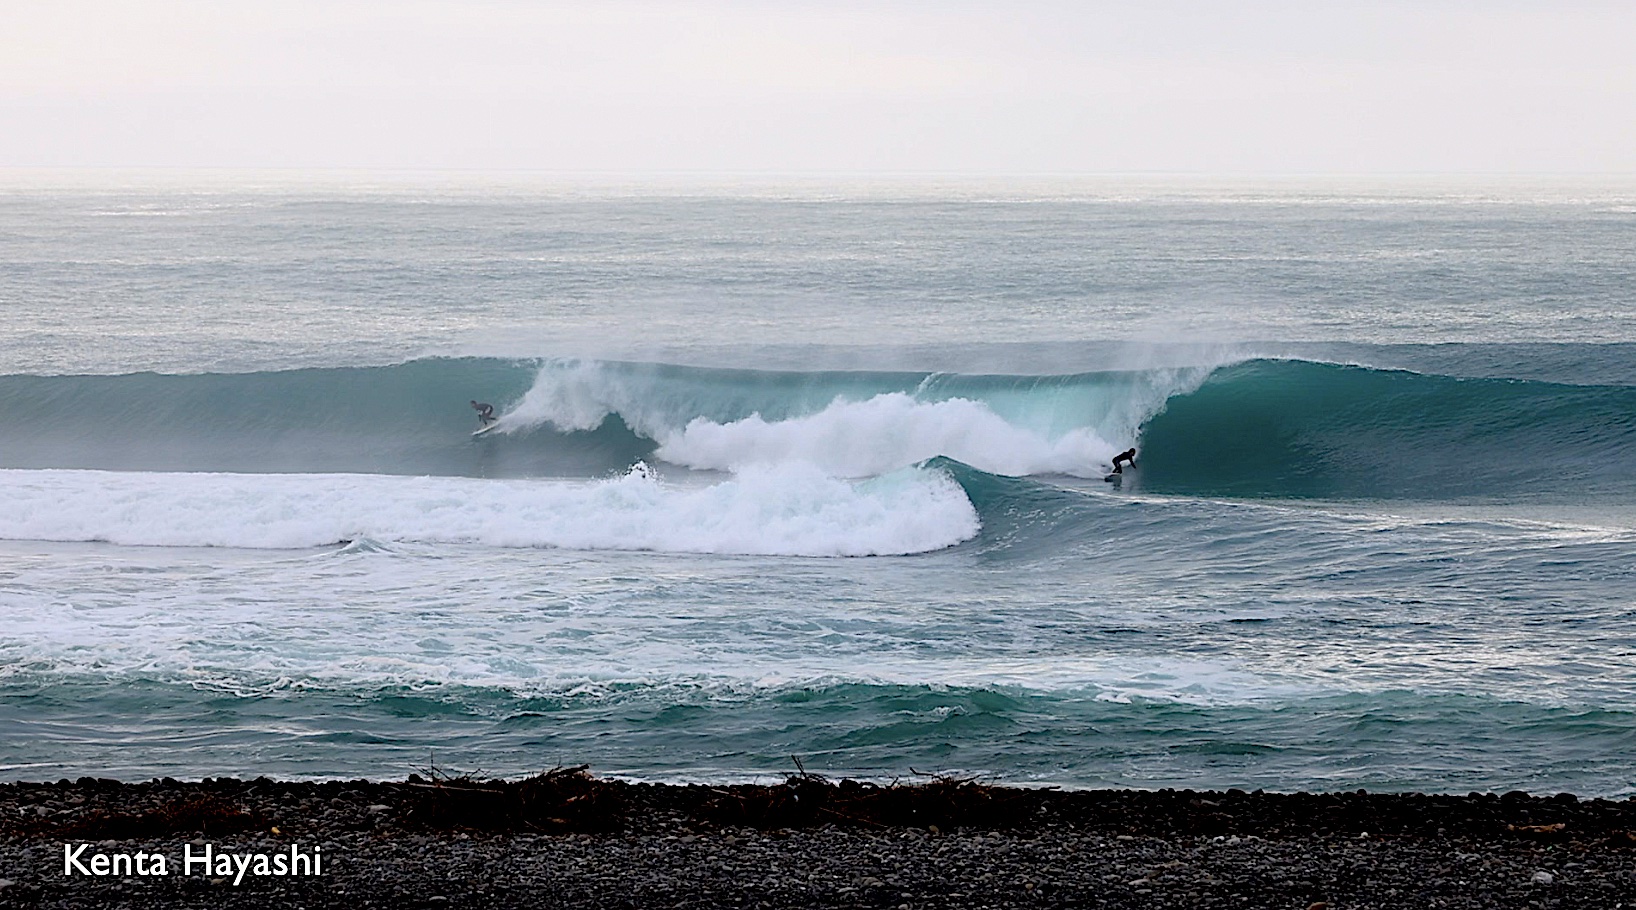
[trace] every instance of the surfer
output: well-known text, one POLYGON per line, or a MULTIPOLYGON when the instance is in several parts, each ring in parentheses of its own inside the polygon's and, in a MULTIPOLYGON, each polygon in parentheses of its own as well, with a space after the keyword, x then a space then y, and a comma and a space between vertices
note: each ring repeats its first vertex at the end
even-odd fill
POLYGON ((1121 474, 1123 466, 1121 462, 1127 463, 1134 466, 1135 455, 1137 450, 1133 447, 1115 456, 1112 462, 1112 474, 1121 474))
POLYGON ((480 425, 485 426, 497 419, 494 415, 494 410, 493 405, 472 400, 470 404, 478 413, 480 425))

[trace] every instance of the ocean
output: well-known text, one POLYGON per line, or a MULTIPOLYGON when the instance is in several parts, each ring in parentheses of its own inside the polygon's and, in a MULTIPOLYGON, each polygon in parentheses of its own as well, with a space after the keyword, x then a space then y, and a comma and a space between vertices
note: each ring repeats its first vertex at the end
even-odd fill
POLYGON ((647 183, 207 176, 14 179, 0 190, 0 773, 10 780, 235 776, 400 778, 413 771, 518 775, 570 764, 637 780, 738 782, 806 771, 887 780, 948 774, 1027 786, 1636 794, 1636 188, 1563 183, 1110 180, 647 183), (1103 480, 1113 454, 1135 445, 1139 460, 1117 485, 1103 480), (472 399, 494 403, 501 426, 479 438, 472 399))

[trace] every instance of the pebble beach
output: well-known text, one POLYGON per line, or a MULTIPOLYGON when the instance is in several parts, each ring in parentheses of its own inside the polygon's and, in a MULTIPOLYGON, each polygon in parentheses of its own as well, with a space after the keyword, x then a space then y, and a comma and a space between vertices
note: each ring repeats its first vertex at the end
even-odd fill
POLYGON ((1636 802, 1513 793, 1466 795, 1023 789, 946 779, 885 786, 794 775, 782 784, 721 786, 633 784, 568 769, 513 782, 414 777, 398 782, 281 782, 266 779, 128 783, 92 779, 0 785, 0 907, 556 907, 567 908, 724 907, 1074 907, 1441 908, 1616 908, 1636 902, 1636 802), (285 853, 292 847, 324 856, 321 875, 216 875, 180 867, 184 850, 247 855, 285 853), (64 874, 64 853, 84 843, 80 861, 97 853, 167 855, 167 875, 64 874))

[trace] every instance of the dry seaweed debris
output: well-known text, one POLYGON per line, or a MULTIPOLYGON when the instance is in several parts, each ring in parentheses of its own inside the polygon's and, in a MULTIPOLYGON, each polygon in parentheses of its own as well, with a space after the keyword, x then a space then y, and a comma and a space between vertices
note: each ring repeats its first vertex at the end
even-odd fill
POLYGON ((1134 837, 1206 836, 1428 838, 1594 843, 1622 851, 1636 848, 1636 801, 1580 800, 1571 795, 1492 794, 1260 793, 1178 790, 1064 790, 999 786, 969 778, 922 775, 908 782, 835 781, 803 770, 773 784, 691 785, 637 783, 593 777, 584 765, 513 780, 450 775, 435 768, 401 782, 340 781, 290 782, 218 778, 189 783, 167 779, 141 783, 93 780, 0 784, 0 836, 123 839, 193 833, 216 835, 259 829, 297 833, 400 829, 559 833, 675 830, 681 828, 755 828, 770 831, 828 826, 869 830, 1037 829, 1054 825, 1134 837))
POLYGON ((805 772, 788 777, 782 784, 684 788, 671 807, 706 823, 770 829, 808 827, 825 824, 887 828, 917 827, 1006 826, 1028 816, 1027 806, 1040 791, 994 787, 969 779, 938 776, 924 782, 878 784, 847 779, 837 782, 805 772))
POLYGON ((997 786, 969 778, 934 776, 919 781, 878 783, 831 779, 802 771, 777 784, 663 785, 596 779, 581 765, 513 782, 412 777, 407 786, 405 824, 435 828, 593 832, 673 824, 712 827, 746 827, 773 831, 824 826, 930 830, 1026 828, 1061 823, 1112 834, 1167 837, 1254 834, 1265 836, 1335 835, 1389 837, 1459 836, 1480 838, 1553 840, 1599 840, 1624 848, 1636 823, 1636 802, 1579 801, 1570 796, 1532 797, 1522 793, 1461 796, 1365 793, 1287 794, 1174 790, 1144 791, 1075 791, 997 786))
POLYGON ((716 826, 739 826, 772 830, 827 825, 891 828, 913 827, 1006 826, 1027 819, 1043 791, 988 786, 971 779, 935 776, 926 782, 876 784, 848 779, 837 782, 803 771, 773 785, 681 786, 638 784, 594 778, 585 766, 558 769, 518 781, 411 776, 405 785, 410 794, 406 824, 436 828, 467 828, 498 831, 528 829, 550 832, 590 832, 618 830, 650 818, 675 818, 716 826))

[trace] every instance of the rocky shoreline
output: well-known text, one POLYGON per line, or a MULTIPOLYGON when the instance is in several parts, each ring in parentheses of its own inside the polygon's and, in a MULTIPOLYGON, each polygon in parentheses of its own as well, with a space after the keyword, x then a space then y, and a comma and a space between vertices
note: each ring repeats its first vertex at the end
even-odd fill
POLYGON ((1078 791, 1001 787, 951 779, 888 787, 798 774, 780 785, 676 786, 602 780, 568 768, 518 782, 412 777, 402 782, 160 781, 129 783, 93 779, 0 785, 0 907, 459 907, 482 908, 811 907, 1014 907, 1495 908, 1636 907, 1636 801, 1580 800, 1572 796, 1154 791, 1078 791), (318 873, 305 871, 291 855, 320 857, 318 873), (106 856, 108 875, 95 872, 96 855, 106 856), (270 857, 299 874, 275 874, 270 857), (144 875, 130 864, 146 856, 144 875))

